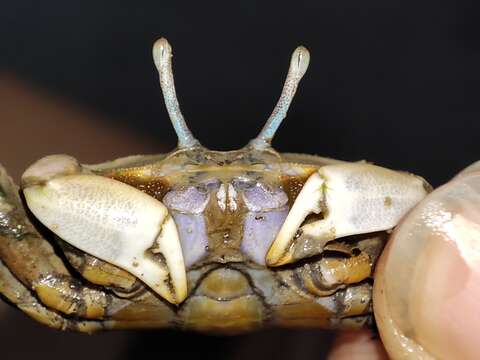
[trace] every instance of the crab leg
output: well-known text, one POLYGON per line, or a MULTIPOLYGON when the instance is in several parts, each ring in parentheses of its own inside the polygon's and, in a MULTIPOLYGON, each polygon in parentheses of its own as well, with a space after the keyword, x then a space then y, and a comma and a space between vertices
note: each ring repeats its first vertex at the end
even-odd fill
POLYGON ((120 292, 124 297, 135 292, 135 290, 141 288, 141 282, 136 279, 135 277, 124 270, 117 267, 90 255, 84 253, 65 242, 59 239, 58 243, 70 264, 81 274, 84 279, 96 285, 105 286, 113 290, 115 293, 120 292))
POLYGON ((103 320, 79 320, 65 317, 64 314, 57 312, 46 307, 32 294, 32 292, 13 275, 0 259, 0 294, 27 315, 37 321, 52 328, 60 330, 66 330, 89 333, 110 329, 121 329, 156 328, 167 327, 172 323, 174 314, 164 303, 148 301, 152 298, 147 295, 143 303, 132 303, 124 307, 107 319, 103 320))
POLYGON ((1 260, 0 262, 0 294, 6 297, 9 301, 15 305, 22 311, 35 320, 47 326, 61 330, 73 330, 81 332, 91 333, 103 329, 101 321, 75 321, 64 317, 60 314, 49 309, 42 305, 22 283, 15 278, 1 260))

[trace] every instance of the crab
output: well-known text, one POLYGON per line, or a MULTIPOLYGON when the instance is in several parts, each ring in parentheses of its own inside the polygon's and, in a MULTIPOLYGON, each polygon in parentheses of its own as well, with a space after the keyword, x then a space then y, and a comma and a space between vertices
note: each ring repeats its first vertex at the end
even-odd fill
POLYGON ((268 327, 359 328, 373 323, 372 308, 373 269, 392 229, 432 190, 422 177, 363 162, 349 162, 311 155, 280 153, 272 149, 271 142, 287 111, 310 60, 308 49, 300 46, 293 52, 286 81, 277 104, 259 135, 240 150, 223 152, 206 149, 190 132, 182 115, 176 96, 172 70, 172 48, 163 37, 154 44, 153 53, 167 110, 178 138, 178 147, 168 154, 132 156, 94 165, 86 165, 67 155, 51 155, 38 160, 23 173, 20 189, 0 166, 0 293, 11 303, 34 319, 53 328, 86 332, 113 329, 177 328, 204 332, 237 333, 268 327))

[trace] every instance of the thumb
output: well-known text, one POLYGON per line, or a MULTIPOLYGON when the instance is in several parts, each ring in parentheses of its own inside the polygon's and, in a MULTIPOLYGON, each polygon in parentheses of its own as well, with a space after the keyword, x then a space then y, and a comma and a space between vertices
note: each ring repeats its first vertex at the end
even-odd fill
POLYGON ((390 356, 394 358, 413 359, 447 358, 480 359, 480 348, 478 344, 478 335, 480 331, 480 314, 478 307, 480 300, 480 171, 478 164, 468 168, 458 176, 429 195, 397 226, 380 259, 376 270, 373 301, 376 320, 382 339, 390 356))

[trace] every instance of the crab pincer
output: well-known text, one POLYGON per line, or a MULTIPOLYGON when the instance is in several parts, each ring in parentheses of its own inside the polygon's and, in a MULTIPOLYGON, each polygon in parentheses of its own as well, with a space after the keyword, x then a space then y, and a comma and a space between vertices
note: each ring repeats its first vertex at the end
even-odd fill
POLYGON ((185 299, 187 285, 182 252, 176 226, 167 209, 161 202, 130 186, 116 180, 92 174, 83 170, 76 160, 68 156, 54 155, 40 160, 27 169, 22 177, 22 185, 28 207, 43 224, 62 239, 77 248, 130 272, 171 303, 179 303, 185 299))

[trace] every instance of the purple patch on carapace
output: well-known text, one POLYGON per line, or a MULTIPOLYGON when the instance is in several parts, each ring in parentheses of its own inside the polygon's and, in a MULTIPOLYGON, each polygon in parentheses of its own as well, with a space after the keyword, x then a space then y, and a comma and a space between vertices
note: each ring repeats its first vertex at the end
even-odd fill
POLYGON ((261 265, 265 265, 265 257, 271 245, 278 233, 288 214, 289 208, 285 207, 276 211, 260 212, 249 212, 246 216, 244 226, 244 234, 241 249, 243 253, 256 263, 261 265))
POLYGON ((172 214, 178 229, 185 264, 187 268, 205 256, 207 252, 208 240, 206 232, 205 220, 203 215, 185 214, 173 211, 172 214))
POLYGON ((274 209, 278 209, 282 207, 287 204, 288 198, 285 192, 280 189, 269 189, 262 185, 258 184, 254 186, 244 190, 243 193, 243 198, 246 205, 250 211, 266 211, 274 209))
POLYGON ((183 213, 194 214, 198 214, 203 212, 208 202, 209 194, 205 191, 204 191, 192 186, 185 189, 177 190, 173 190, 167 193, 164 197, 162 201, 170 210, 175 210, 183 213))

